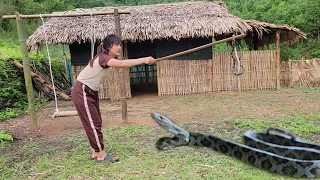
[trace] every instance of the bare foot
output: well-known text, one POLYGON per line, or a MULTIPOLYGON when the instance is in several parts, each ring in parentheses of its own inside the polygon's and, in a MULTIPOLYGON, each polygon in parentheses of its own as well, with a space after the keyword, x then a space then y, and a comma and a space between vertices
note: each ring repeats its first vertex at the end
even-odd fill
POLYGON ((103 151, 97 152, 98 156, 97 154, 97 160, 104 160, 104 158, 105 158, 107 154, 106 155, 105 151, 101 150, 103 151))
POLYGON ((100 152, 96 152, 92 147, 92 152, 91 157, 95 159, 98 157, 99 153, 100 152))
POLYGON ((98 151, 97 161, 102 161, 109 162, 113 163, 119 160, 119 158, 110 153, 106 153, 105 151, 100 151, 99 153, 98 151))

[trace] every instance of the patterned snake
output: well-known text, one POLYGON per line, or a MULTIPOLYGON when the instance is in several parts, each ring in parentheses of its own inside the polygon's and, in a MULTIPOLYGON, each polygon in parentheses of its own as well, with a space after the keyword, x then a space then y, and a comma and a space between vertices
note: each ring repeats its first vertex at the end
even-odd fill
POLYGON ((244 133, 243 140, 245 144, 241 144, 224 139, 221 139, 212 135, 189 132, 176 125, 168 118, 158 113, 151 113, 151 117, 155 120, 158 125, 168 131, 174 134, 174 137, 161 137, 156 143, 156 148, 160 150, 166 150, 180 146, 190 146, 207 147, 229 156, 234 157, 243 162, 258 168, 282 175, 300 178, 313 178, 320 177, 320 146, 315 144, 311 144, 303 141, 296 135, 288 131, 275 128, 270 128, 263 132, 248 131, 244 133))

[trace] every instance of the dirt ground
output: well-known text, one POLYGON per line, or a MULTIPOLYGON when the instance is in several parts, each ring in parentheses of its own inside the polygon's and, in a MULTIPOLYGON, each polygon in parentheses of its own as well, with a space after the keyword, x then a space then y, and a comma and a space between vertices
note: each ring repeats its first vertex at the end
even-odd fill
MULTIPOLYGON (((158 112, 165 115, 170 118, 178 124, 188 122, 213 121, 242 118, 251 119, 265 119, 267 120, 293 116, 297 116, 303 114, 320 114, 320 89, 292 88, 283 88, 279 90, 248 91, 238 92, 227 92, 211 93, 183 96, 172 96, 160 97, 155 93, 150 93, 139 95, 135 95, 132 99, 127 99, 128 109, 128 124, 124 124, 121 117, 121 101, 117 102, 112 102, 105 100, 100 100, 103 122, 103 127, 112 126, 135 125, 145 125, 156 126, 155 122, 150 117, 150 112, 158 112)), ((81 130, 82 126, 78 116, 51 118, 55 108, 55 103, 52 101, 45 104, 37 113, 38 129, 37 133, 32 133, 30 126, 30 117, 27 113, 19 117, 6 121, 0 122, 0 129, 12 133, 15 139, 29 139, 38 136, 54 136, 63 133, 70 133, 81 130)), ((58 101, 59 111, 73 110, 72 101, 58 101)))

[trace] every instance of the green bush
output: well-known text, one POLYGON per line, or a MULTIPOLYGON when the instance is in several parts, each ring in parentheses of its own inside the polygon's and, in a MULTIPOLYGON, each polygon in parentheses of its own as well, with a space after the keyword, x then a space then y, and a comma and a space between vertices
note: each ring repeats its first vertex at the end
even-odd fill
POLYGON ((13 140, 13 139, 12 135, 3 131, 0 131, 0 147, 3 147, 5 142, 12 142, 13 140))
POLYGON ((312 53, 311 53, 313 58, 320 58, 320 50, 313 50, 312 53))
MULTIPOLYGON (((22 112, 27 108, 27 104, 28 102, 25 88, 25 84, 23 71, 18 70, 15 66, 5 59, 0 56, 0 95, 0 120, 3 120, 18 116, 22 112)), ((9 56, 23 64, 20 51, 20 47, 19 42, 17 38, 13 32, 8 32, 0 31, 0 51, 1 51, 9 55, 9 56)), ((62 76, 61 74, 64 70, 64 66, 60 59, 62 58, 62 47, 58 46, 53 46, 51 50, 55 52, 55 56, 51 57, 52 64, 52 68, 54 76, 59 80, 62 76)), ((29 56, 30 60, 38 66, 36 67, 42 67, 41 60, 47 59, 47 55, 44 47, 37 53, 33 51, 29 52, 29 56)), ((45 101, 36 99, 36 102, 38 105, 45 101)))
POLYGON ((27 97, 24 92, 24 82, 22 73, 18 70, 11 64, 5 60, 4 59, 0 59, 0 69, 1 67, 0 76, 0 107, 1 111, 0 112, 0 119, 4 119, 15 116, 16 115, 15 110, 23 109, 26 105, 27 99, 27 97))

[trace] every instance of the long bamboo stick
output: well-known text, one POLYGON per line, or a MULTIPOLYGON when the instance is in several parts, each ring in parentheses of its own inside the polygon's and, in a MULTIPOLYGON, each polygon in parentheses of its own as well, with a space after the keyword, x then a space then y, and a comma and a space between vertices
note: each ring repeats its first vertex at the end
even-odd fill
POLYGON ((194 48, 184 51, 170 55, 163 57, 155 59, 157 61, 165 60, 168 59, 179 56, 187 54, 193 52, 209 47, 214 46, 214 45, 226 42, 233 40, 233 38, 236 39, 242 38, 246 36, 246 34, 240 34, 242 35, 237 35, 237 36, 224 39, 211 43, 204 45, 194 48))
MULTIPOLYGON (((54 17, 70 17, 85 16, 102 15, 107 15, 114 14, 114 11, 105 11, 101 12, 85 13, 79 13, 61 14, 40 14, 26 15, 20 14, 20 18, 22 19, 29 18, 37 18, 44 17, 42 18, 54 17)), ((3 14, 2 19, 15 19, 16 17, 16 15, 4 15, 3 14)), ((128 11, 118 11, 119 14, 130 14, 130 12, 128 11)))

